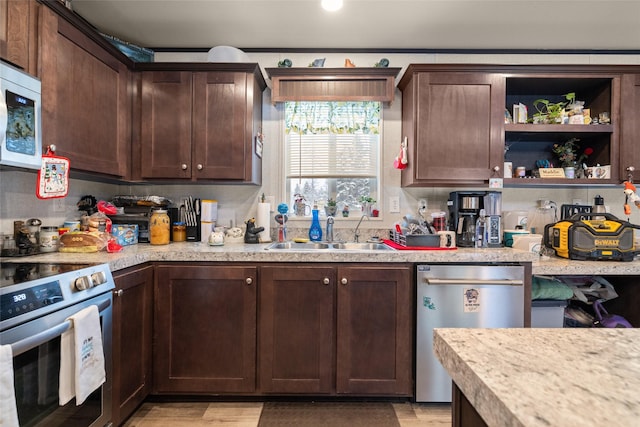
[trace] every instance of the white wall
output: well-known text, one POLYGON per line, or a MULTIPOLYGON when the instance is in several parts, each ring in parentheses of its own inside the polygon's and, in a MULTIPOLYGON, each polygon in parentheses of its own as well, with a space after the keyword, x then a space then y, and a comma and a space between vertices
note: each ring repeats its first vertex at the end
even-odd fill
MULTIPOLYGON (((276 204, 283 201, 284 195, 280 150, 283 140, 280 122, 283 110, 271 104, 270 89, 264 92, 263 111, 263 131, 265 135, 263 158, 263 187, 252 186, 192 184, 162 185, 118 185, 72 180, 69 195, 64 201, 63 213, 54 211, 54 201, 40 201, 35 195, 35 173, 18 171, 0 171, 0 232, 11 232, 14 219, 42 218, 45 225, 59 224, 66 218, 76 215, 75 205, 82 195, 91 194, 100 199, 119 194, 160 195, 176 201, 187 195, 218 199, 220 210, 220 222, 227 226, 232 219, 235 223, 242 223, 255 215, 257 202, 261 194, 275 197, 276 204)), ((305 67, 316 58, 326 57, 325 67, 342 67, 347 57, 357 66, 372 66, 383 57, 389 58, 391 67, 402 67, 398 80, 409 63, 481 63, 504 64, 631 64, 640 65, 640 55, 531 55, 511 54, 491 55, 427 54, 343 54, 305 53, 289 54, 269 53, 249 54, 250 58, 259 63, 261 68, 276 67, 278 62, 285 58, 291 59, 294 67, 305 67)), ((396 89, 396 100, 389 106, 385 106, 383 114, 384 123, 383 143, 382 217, 378 221, 364 221, 362 228, 388 229, 406 213, 415 214, 418 199, 427 198, 429 211, 445 210, 448 192, 467 188, 423 188, 401 189, 400 184, 400 172, 392 167, 401 139, 401 92, 396 89), (401 214, 388 214, 388 200, 390 196, 400 196, 401 214)), ((576 188, 507 188, 503 190, 503 210, 526 210, 533 208, 537 199, 554 200, 558 206, 578 200, 591 205, 596 194, 603 196, 612 213, 622 218, 624 198, 622 186, 606 187, 591 186, 576 188)), ((207 53, 156 53, 156 61, 203 62, 207 60, 207 53)), ((348 221, 339 220, 335 228, 352 228, 357 217, 351 217, 348 221)), ((640 210, 634 208, 630 221, 640 224, 640 210)), ((292 221, 291 226, 308 227, 308 221, 292 221)))

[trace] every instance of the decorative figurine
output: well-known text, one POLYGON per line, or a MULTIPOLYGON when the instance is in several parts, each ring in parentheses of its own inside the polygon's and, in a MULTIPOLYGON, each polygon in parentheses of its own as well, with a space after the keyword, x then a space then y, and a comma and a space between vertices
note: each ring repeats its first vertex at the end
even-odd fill
POLYGON ((246 223, 246 230, 244 238, 245 243, 250 244, 256 243, 255 244, 259 243, 259 238, 258 234, 264 231, 264 227, 256 227, 255 222, 255 218, 250 218, 246 223))
POLYGON ((386 58, 381 58, 380 61, 375 64, 374 67, 385 68, 389 66, 389 60, 386 58))
POLYGON ((278 62, 278 67, 281 68, 288 68, 292 67, 292 61, 289 59, 284 59, 278 62))
POLYGON ((287 213, 288 211, 288 207, 286 203, 279 204, 277 209, 279 213, 275 216, 275 220, 278 224, 278 242, 287 242, 286 222, 288 221, 288 217, 287 213))
POLYGON ((316 59, 308 66, 311 67, 319 68, 324 66, 324 63, 326 58, 317 58, 319 59, 316 59))
POLYGON ((356 67, 354 63, 348 58, 345 59, 345 64, 344 66, 348 68, 352 68, 356 67))

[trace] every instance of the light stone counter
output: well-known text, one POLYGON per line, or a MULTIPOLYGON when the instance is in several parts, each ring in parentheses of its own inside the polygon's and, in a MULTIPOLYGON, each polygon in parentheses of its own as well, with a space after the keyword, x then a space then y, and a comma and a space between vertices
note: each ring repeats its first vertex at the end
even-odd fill
POLYGON ((100 263, 108 262, 113 271, 151 261, 232 262, 343 262, 370 263, 386 262, 397 263, 418 263, 443 262, 448 263, 479 262, 532 262, 533 274, 548 275, 640 275, 640 260, 629 262, 583 261, 572 261, 556 257, 542 260, 537 254, 507 248, 485 249, 459 248, 455 250, 434 250, 430 251, 410 250, 368 251, 322 250, 309 251, 277 250, 265 250, 270 244, 227 244, 223 246, 210 246, 205 243, 172 243, 168 245, 154 246, 147 244, 139 244, 125 247, 121 253, 111 254, 104 251, 90 254, 54 253, 18 258, 2 258, 5 262, 100 263))
POLYGON ((603 328, 573 329, 435 329, 434 350, 438 358, 467 399, 489 426, 582 426, 617 426, 639 426, 640 411, 640 329, 607 329, 603 328))
POLYGON ((487 249, 468 249, 421 251, 389 250, 390 251, 370 250, 271 250, 265 249, 271 244, 229 244, 222 246, 210 246, 205 243, 172 243, 168 245, 156 246, 145 244, 140 244, 124 247, 120 253, 110 254, 104 251, 87 254, 61 253, 40 254, 32 257, 14 258, 3 258, 12 262, 73 263, 109 263, 112 271, 118 270, 151 261, 186 262, 321 262, 391 263, 444 262, 458 263, 467 262, 529 262, 535 259, 535 255, 522 251, 515 251, 509 248, 487 249))

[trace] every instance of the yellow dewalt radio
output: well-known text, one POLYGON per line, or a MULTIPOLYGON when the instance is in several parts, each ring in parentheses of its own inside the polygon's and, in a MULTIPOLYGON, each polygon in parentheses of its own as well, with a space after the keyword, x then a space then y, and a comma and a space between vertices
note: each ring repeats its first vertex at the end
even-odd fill
POLYGON ((579 213, 553 224, 546 225, 543 238, 545 246, 555 250, 557 256, 574 260, 608 260, 631 261, 639 253, 635 246, 634 235, 634 229, 640 229, 639 226, 620 220, 613 215, 606 213, 579 213))

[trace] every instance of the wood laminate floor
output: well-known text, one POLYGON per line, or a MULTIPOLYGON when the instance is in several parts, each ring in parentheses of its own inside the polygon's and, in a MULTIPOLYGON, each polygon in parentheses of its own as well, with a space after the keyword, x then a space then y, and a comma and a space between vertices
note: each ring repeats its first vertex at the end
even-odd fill
MULTIPOLYGON (((191 402, 169 403, 146 402, 122 425, 126 427, 187 427, 214 426, 237 427, 257 427, 263 403, 259 402, 191 402)), ((392 404, 401 427, 430 426, 440 427, 451 426, 451 407, 447 404, 422 404, 405 402, 392 404)))

